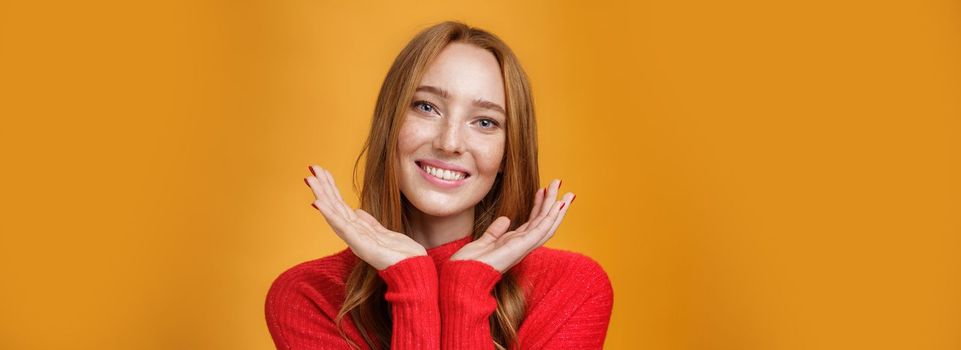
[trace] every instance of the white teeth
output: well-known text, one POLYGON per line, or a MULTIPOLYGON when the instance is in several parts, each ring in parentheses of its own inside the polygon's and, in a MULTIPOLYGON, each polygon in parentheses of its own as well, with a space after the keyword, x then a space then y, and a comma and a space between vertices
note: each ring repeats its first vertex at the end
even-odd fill
POLYGON ((422 168, 428 173, 435 177, 449 181, 455 181, 463 178, 467 175, 460 172, 443 169, 435 168, 427 165, 423 165, 422 168))

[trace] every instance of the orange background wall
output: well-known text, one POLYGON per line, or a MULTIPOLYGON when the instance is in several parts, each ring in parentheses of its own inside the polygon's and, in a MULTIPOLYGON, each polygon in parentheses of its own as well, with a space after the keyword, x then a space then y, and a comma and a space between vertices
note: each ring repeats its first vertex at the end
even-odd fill
POLYGON ((602 262, 615 284, 615 306, 606 346, 611 349, 960 349, 961 343, 961 8, 957 1, 654 1, 626 5, 607 2, 367 2, 313 1, 1 2, 0 10, 0 135, 2 203, 0 226, 0 349, 262 349, 272 347, 263 319, 263 298, 273 278, 291 265, 344 248, 309 204, 311 196, 301 180, 310 162, 330 167, 349 199, 351 166, 365 136, 378 87, 394 56, 419 29, 448 18, 492 30, 513 46, 532 78, 539 117, 544 183, 557 176, 579 199, 548 246, 582 252, 602 262))

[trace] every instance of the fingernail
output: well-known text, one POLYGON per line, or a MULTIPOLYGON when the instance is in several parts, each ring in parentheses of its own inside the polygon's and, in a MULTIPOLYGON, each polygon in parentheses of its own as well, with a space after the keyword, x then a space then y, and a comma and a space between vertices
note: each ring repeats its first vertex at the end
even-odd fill
POLYGON ((313 166, 308 166, 309 171, 315 176, 317 176, 313 168, 311 167, 313 166))
POLYGON ((571 203, 576 199, 576 193, 572 198, 571 203))
POLYGON ((311 206, 315 207, 314 208, 319 210, 319 208, 313 203, 311 203, 311 206))
POLYGON ((559 183, 558 188, 560 188, 562 184, 562 180, 559 180, 559 183))
POLYGON ((566 204, 567 203, 563 203, 562 201, 562 206, 561 204, 560 209, 563 209, 566 204))
POLYGON ((306 183, 309 188, 310 186, 310 185, 307 179, 305 177, 304 179, 305 185, 306 183))

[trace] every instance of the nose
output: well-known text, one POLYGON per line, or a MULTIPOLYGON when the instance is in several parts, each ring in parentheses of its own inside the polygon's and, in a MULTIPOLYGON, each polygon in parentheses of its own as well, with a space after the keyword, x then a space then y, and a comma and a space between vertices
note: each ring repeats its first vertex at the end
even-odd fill
POLYGON ((457 154, 463 153, 464 151, 465 140, 463 140, 464 135, 458 124, 452 120, 448 120, 440 126, 440 130, 434 141, 434 147, 446 153, 457 154))

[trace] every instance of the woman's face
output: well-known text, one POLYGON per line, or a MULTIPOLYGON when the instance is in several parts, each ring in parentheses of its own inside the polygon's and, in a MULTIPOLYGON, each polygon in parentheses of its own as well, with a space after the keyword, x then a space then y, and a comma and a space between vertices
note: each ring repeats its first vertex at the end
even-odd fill
POLYGON ((504 151, 506 118, 504 86, 498 62, 491 52, 469 44, 453 43, 448 45, 428 67, 408 107, 405 119, 399 133, 398 145, 400 188, 405 197, 420 211, 430 216, 448 216, 471 210, 490 190, 499 171, 504 151))

